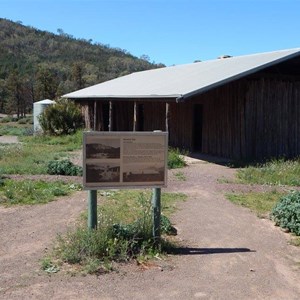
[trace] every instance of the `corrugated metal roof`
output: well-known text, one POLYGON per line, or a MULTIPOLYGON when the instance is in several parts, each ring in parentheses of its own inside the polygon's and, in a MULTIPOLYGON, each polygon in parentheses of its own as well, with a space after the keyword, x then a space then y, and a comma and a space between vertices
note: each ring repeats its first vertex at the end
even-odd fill
POLYGON ((300 48, 234 57, 223 59, 219 59, 189 64, 173 66, 134 73, 108 81, 86 88, 64 95, 63 97, 74 99, 85 98, 111 98, 115 99, 124 98, 172 98, 174 99, 187 98, 195 94, 204 92, 210 89, 253 73, 270 66, 294 57, 300 55, 300 48))
POLYGON ((54 101, 49 99, 45 99, 40 101, 34 102, 34 104, 53 104, 56 102, 54 101))

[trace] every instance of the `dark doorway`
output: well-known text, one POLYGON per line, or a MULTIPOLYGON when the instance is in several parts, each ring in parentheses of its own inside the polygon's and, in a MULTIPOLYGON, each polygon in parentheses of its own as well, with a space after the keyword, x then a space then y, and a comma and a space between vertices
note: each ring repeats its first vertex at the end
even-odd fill
POLYGON ((193 132, 193 150, 199 152, 203 151, 202 150, 202 136, 203 116, 203 105, 201 104, 196 104, 194 105, 193 116, 194 123, 193 132))
POLYGON ((109 103, 104 103, 102 104, 103 120, 103 131, 109 131, 109 103))

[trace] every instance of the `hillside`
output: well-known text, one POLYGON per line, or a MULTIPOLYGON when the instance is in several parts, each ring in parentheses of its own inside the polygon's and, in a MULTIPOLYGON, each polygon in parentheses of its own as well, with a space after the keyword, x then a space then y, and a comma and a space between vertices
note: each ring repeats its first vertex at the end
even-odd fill
POLYGON ((22 115, 31 110, 33 102, 47 98, 54 99, 66 93, 133 72, 161 67, 164 65, 151 63, 146 59, 140 59, 132 55, 125 50, 112 48, 108 46, 83 39, 77 39, 65 33, 62 29, 58 29, 59 34, 55 34, 0 18, 0 113, 15 113, 22 115))

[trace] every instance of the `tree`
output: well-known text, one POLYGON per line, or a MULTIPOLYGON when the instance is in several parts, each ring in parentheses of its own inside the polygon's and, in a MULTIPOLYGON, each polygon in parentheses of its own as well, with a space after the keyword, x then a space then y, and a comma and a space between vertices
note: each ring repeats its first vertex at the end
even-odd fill
POLYGON ((42 99, 54 99, 56 96, 57 89, 59 84, 56 72, 52 69, 45 67, 41 67, 38 71, 36 81, 36 92, 37 98, 42 99))
POLYGON ((24 86, 22 80, 17 72, 14 70, 9 76, 6 83, 7 92, 8 96, 7 98, 8 100, 5 107, 6 111, 11 114, 16 113, 18 118, 25 115, 25 108, 24 101, 25 103, 23 91, 24 91, 24 86))
POLYGON ((84 88, 84 86, 85 82, 83 78, 84 68, 82 63, 79 63, 77 62, 73 64, 72 71, 72 78, 75 84, 76 89, 80 89, 84 88))

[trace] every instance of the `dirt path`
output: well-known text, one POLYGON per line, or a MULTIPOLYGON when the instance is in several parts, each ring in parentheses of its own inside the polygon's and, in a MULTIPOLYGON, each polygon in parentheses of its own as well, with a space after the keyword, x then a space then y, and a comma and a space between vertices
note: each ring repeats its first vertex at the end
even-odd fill
POLYGON ((18 139, 18 137, 16 136, 1 136, 0 134, 0 144, 14 144, 19 142, 18 139))
POLYGON ((0 208, 0 299, 179 299, 300 299, 300 249, 288 244, 289 237, 268 220, 258 218, 246 209, 233 205, 224 198, 224 191, 242 188, 232 184, 218 183, 220 177, 232 178, 235 171, 219 165, 200 162, 182 170, 187 181, 179 181, 170 175, 168 190, 188 193, 189 199, 180 205, 180 210, 173 216, 173 221, 178 230, 178 236, 184 246, 178 255, 174 255, 163 261, 158 261, 157 265, 146 270, 134 265, 120 267, 118 272, 98 276, 71 276, 61 272, 50 276, 40 270, 39 261, 57 234, 73 224, 80 213, 86 206, 86 192, 78 192, 71 198, 63 198, 46 205, 28 207, 0 208))

